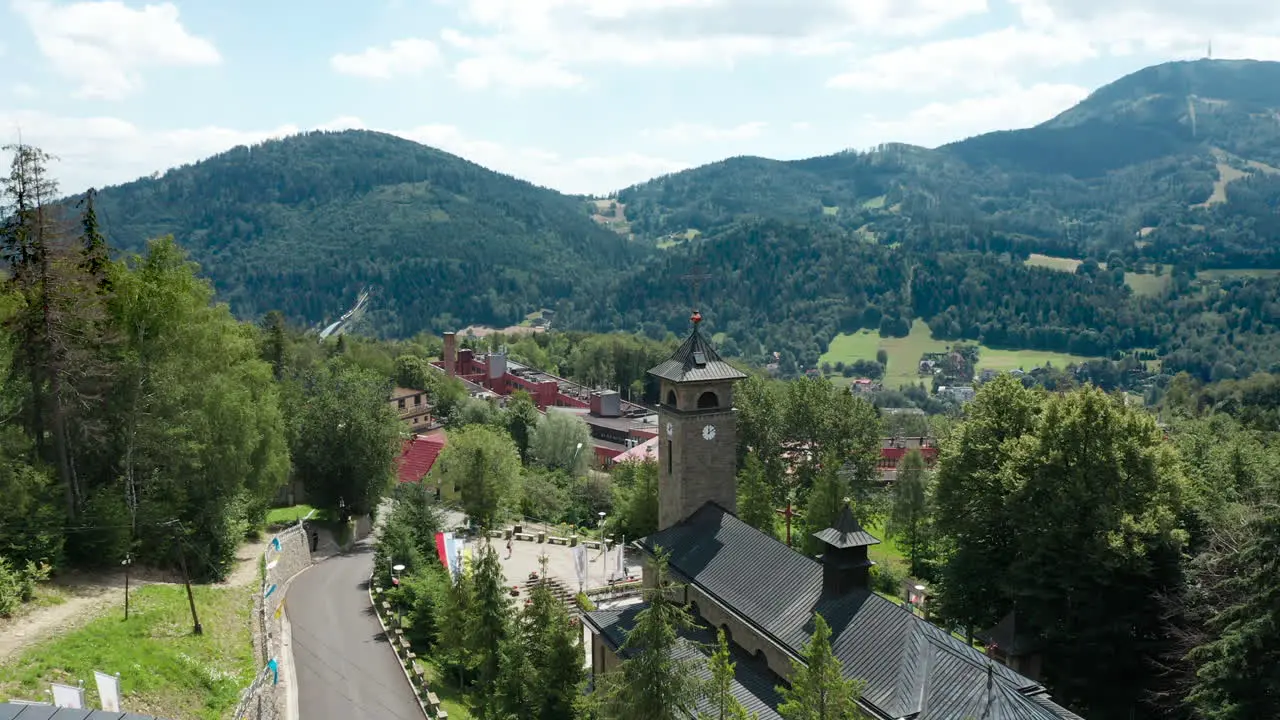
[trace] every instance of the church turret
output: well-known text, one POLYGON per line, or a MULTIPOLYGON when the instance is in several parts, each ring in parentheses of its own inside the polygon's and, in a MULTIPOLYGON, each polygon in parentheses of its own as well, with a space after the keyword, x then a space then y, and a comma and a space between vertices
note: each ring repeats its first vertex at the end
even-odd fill
POLYGON ((665 529, 685 519, 709 500, 732 512, 736 512, 736 424, 733 396, 734 383, 747 376, 724 361, 700 331, 701 315, 695 311, 692 317, 693 329, 688 337, 669 359, 648 371, 660 382, 659 435, 659 530, 665 529))
POLYGON ((868 558, 868 547, 879 544, 880 540, 864 530, 853 516, 850 506, 846 503, 834 526, 813 534, 825 544, 825 550, 819 559, 823 567, 823 594, 828 597, 844 595, 855 589, 870 589, 869 570, 875 563, 868 558))

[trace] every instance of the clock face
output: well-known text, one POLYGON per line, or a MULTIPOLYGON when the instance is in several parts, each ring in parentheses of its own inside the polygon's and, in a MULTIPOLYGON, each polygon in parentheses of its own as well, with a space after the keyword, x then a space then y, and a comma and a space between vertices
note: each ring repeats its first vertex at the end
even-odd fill
POLYGON ((703 429, 702 434, 703 438, 709 441, 714 439, 716 434, 716 429, 714 425, 706 425, 703 429))
POLYGON ((666 425, 666 433, 669 438, 673 435, 673 425, 670 421, 666 425))

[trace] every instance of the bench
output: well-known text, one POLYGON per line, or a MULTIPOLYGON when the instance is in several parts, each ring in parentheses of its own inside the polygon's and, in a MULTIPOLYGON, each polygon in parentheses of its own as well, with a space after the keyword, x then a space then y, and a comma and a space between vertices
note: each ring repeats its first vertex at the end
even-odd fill
POLYGON ((516 540, 529 541, 534 541, 536 537, 532 534, 528 533, 517 533, 513 535, 516 540))
POLYGON ((488 532, 488 537, 493 538, 504 538, 506 531, 502 530, 492 530, 488 532))
POLYGON ((583 542, 585 547, 592 549, 600 549, 601 545, 601 541, 591 540, 587 540, 583 542))
POLYGON ((564 537, 550 536, 547 539, 547 543, 552 544, 569 545, 569 539, 564 537))
POLYGON ((416 653, 410 650, 406 654, 406 660, 411 662, 416 661, 416 653))
POLYGON ((445 720, 449 717, 447 711, 442 708, 438 708, 436 716, 437 720, 445 720))
POLYGON ((386 613, 390 613, 391 609, 390 603, 387 601, 383 601, 381 604, 382 608, 386 613))
POLYGON ((440 703, 438 696, 433 692, 428 691, 427 696, 427 701, 429 706, 435 707, 439 707, 440 703))

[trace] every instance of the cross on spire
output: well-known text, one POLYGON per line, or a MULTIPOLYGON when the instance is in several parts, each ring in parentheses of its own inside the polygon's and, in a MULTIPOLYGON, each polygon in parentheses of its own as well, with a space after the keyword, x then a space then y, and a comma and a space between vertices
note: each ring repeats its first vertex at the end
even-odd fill
MULTIPOLYGON (((702 282, 711 278, 712 276, 706 273, 699 267, 694 267, 689 273, 682 275, 680 279, 686 281, 691 286, 691 298, 693 305, 694 314, 700 320, 698 309, 699 301, 699 296, 698 292, 702 282)), ((699 320, 694 320, 695 323, 699 320)))

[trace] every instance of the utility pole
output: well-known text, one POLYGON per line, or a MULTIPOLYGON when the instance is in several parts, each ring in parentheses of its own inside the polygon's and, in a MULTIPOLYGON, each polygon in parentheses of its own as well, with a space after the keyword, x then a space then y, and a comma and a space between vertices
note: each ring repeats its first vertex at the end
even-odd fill
POLYGON ((181 569, 192 616, 193 626, 193 634, 197 635, 202 635, 202 626, 199 621, 187 566, 181 537, 179 534, 178 539, 178 552, 181 569))

